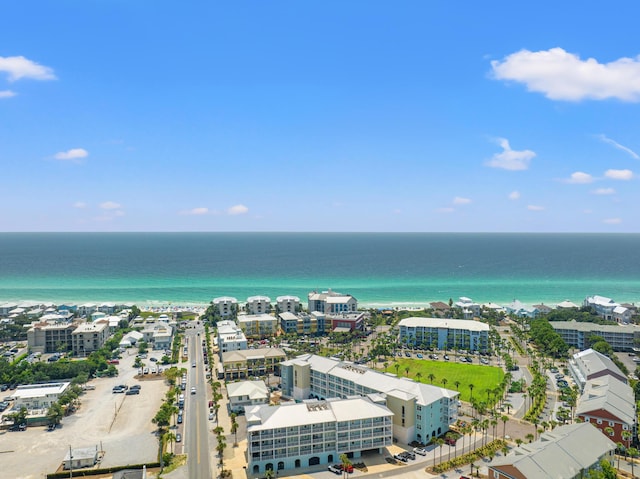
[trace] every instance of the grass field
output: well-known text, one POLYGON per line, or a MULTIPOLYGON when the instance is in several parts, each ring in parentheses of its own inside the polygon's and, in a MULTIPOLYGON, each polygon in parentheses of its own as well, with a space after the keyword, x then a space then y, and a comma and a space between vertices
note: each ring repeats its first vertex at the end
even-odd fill
POLYGON ((417 381, 427 384, 431 384, 429 377, 430 373, 434 375, 433 384, 442 387, 453 390, 459 390, 461 401, 469 401, 471 397, 471 390, 469 385, 473 384, 473 396, 486 401, 487 394, 486 389, 494 389, 500 385, 505 374, 501 367, 466 364, 452 362, 436 361, 416 359, 398 358, 398 360, 391 363, 386 371, 396 374, 396 364, 398 364, 397 375, 403 377, 409 377, 417 381), (457 389, 455 384, 457 380, 460 384, 457 389), (446 379, 446 384, 443 384, 443 379, 446 379), (405 369, 409 368, 408 375, 405 369))

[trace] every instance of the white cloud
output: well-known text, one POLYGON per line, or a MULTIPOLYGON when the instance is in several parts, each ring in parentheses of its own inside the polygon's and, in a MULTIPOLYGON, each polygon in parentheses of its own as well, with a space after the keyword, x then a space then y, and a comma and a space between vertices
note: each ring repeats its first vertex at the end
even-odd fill
POLYGON ((78 201, 73 204, 73 206, 74 208, 83 209, 87 207, 87 205, 85 202, 81 201, 78 201))
POLYGON ((496 153, 486 164, 488 167, 499 168, 513 171, 520 170, 524 170, 528 169, 530 160, 536 156, 536 153, 530 150, 517 151, 511 149, 508 139, 499 138, 495 141, 504 149, 501 153, 496 153))
POLYGON ((586 99, 602 100, 612 98, 616 98, 623 101, 640 101, 640 57, 630 58, 621 58, 609 63, 599 63, 594 57, 583 60, 577 55, 567 52, 561 48, 553 48, 535 52, 524 50, 509 55, 502 61, 491 61, 494 78, 501 80, 512 80, 526 85, 529 91, 544 93, 547 98, 555 100, 578 101, 586 99))
POLYGON ((592 191, 592 194, 599 195, 612 195, 616 193, 615 189, 611 188, 599 188, 597 189, 592 191))
POLYGON ((594 180, 593 176, 587 173, 577 171, 571 174, 569 179, 564 180, 565 183, 574 184, 585 184, 592 183, 594 180))
POLYGON ((56 153, 54 156, 55 159, 60 160, 67 161, 69 160, 74 161, 79 160, 85 158, 89 155, 88 151, 82 148, 73 148, 75 149, 70 149, 66 151, 56 153))
POLYGON ((608 224, 620 224, 622 223, 622 219, 620 218, 608 218, 603 220, 603 223, 608 224))
POLYGON ((471 199, 462 197, 455 197, 453 200, 453 204, 456 205, 462 205, 469 204, 473 201, 471 199))
POLYGON ((435 211, 442 213, 452 213, 456 210, 452 207, 441 207, 443 208, 439 208, 435 211))
POLYGON ((527 208, 530 211, 543 211, 545 208, 543 206, 533 205, 528 205, 527 208))
POLYGON ((101 203, 100 203, 99 207, 102 209, 107 210, 117 210, 123 207, 118 203, 111 201, 106 201, 101 203))
POLYGON ((205 207, 197 207, 190 210, 183 211, 179 214, 186 215, 195 215, 193 216, 201 215, 205 215, 209 213, 209 209, 205 207))
POLYGON ((1 90, 0 93, 0 99, 9 98, 13 97, 17 95, 18 94, 11 90, 1 90))
POLYGON ((227 209, 227 214, 232 215, 238 215, 245 214, 249 211, 248 207, 245 206, 241 204, 239 204, 231 207, 227 209))
POLYGON ((619 170, 614 169, 610 169, 605 172, 605 177, 610 179, 617 180, 624 180, 622 181, 631 180, 634 176, 632 171, 627 169, 619 170))
POLYGON ((635 159, 640 159, 639 155, 629 148, 607 137, 603 134, 597 135, 600 140, 613 146, 616 148, 621 150, 625 152, 635 159))
POLYGON ((520 199, 521 195, 519 191, 514 191, 510 193, 509 192, 508 198, 511 200, 516 200, 520 199))
POLYGON ((8 79, 12 82, 24 78, 39 80, 54 80, 56 77, 52 69, 27 59, 23 56, 5 57, 0 57, 0 72, 4 72, 8 73, 8 79))

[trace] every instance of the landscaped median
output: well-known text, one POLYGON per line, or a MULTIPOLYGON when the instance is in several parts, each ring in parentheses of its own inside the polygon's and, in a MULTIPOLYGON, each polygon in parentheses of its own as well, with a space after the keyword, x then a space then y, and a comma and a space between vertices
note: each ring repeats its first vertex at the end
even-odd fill
POLYGON ((464 465, 471 464, 485 457, 492 457, 506 446, 506 442, 501 439, 496 439, 490 443, 473 451, 450 460, 445 461, 432 467, 426 469, 426 472, 438 474, 464 465))

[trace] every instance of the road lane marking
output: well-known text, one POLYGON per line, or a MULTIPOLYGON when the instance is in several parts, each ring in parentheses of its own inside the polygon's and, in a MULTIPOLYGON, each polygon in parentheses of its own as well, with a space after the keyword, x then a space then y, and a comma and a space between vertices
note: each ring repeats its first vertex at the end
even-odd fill
POLYGON ((199 465, 201 461, 200 459, 201 451, 200 430, 200 412, 199 408, 197 408, 196 413, 196 417, 197 421, 196 426, 196 431, 197 453, 197 462, 199 465))

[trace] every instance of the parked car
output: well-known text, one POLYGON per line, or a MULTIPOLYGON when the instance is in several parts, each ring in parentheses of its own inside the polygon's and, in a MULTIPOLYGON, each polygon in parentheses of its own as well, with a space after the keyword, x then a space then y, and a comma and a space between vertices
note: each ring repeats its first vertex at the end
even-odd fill
POLYGON ((178 414, 177 418, 177 422, 178 424, 182 424, 183 422, 183 416, 182 414, 178 414))
POLYGON ((402 462, 408 462, 408 458, 402 454, 394 454, 393 458, 402 462))
POLYGON ((138 395, 140 391, 139 389, 131 389, 127 391, 126 391, 125 395, 138 395))
POLYGON ((176 442, 179 443, 182 441, 182 437, 181 433, 177 433, 176 436, 176 442))
POLYGON ((9 431, 26 431, 27 427, 27 425, 23 423, 19 424, 16 424, 12 425, 9 429, 9 431))
POLYGON ((152 358, 151 356, 150 361, 155 362, 159 361, 158 360, 157 358, 153 357, 152 358))
POLYGON ((427 452, 425 448, 419 447, 417 447, 413 449, 413 452, 420 455, 425 456, 426 456, 427 452))
POLYGON ((414 460, 416 459, 416 454, 411 451, 406 451, 401 453, 402 454, 409 459, 414 460))
POLYGON ((342 470, 335 465, 329 465, 328 468, 329 471, 335 473, 333 474, 338 474, 338 475, 342 473, 342 470))
POLYGON ((416 358, 423 359, 423 355, 420 353, 418 353, 417 356, 418 357, 416 358))

